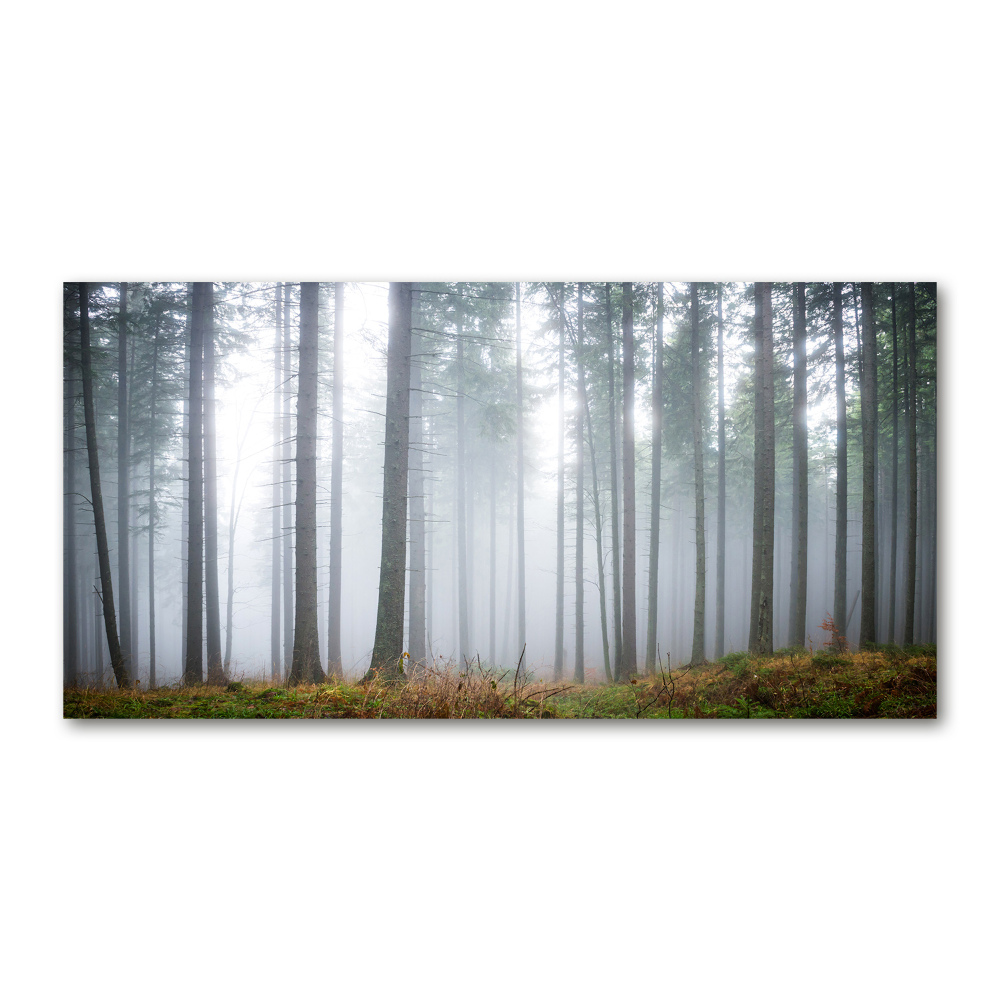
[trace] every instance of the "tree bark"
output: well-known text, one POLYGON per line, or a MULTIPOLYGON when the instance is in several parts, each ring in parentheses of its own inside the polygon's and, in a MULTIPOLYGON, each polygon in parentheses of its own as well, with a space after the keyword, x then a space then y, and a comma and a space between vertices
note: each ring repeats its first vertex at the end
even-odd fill
POLYGON ((203 404, 202 399, 204 334, 212 295, 204 282, 195 282, 193 292, 192 321, 190 339, 189 408, 189 513, 188 538, 188 623, 184 677, 185 684, 201 684, 204 679, 202 646, 203 634, 203 529, 203 404))
POLYGON ((875 493, 876 435, 876 349, 872 282, 862 282, 861 287, 863 322, 863 357, 861 387, 862 435, 863 456, 862 463, 863 484, 862 493, 862 590, 859 646, 863 648, 876 642, 876 604, 877 600, 876 583, 875 493))
MULTIPOLYGON (((63 506, 64 544, 63 609, 64 613, 63 670, 64 686, 68 688, 76 687, 79 671, 77 571, 76 556, 76 466, 75 381, 70 358, 66 356, 64 366, 64 498, 63 506)), ((69 326, 69 285, 64 290, 64 322, 69 326)))
POLYGON ((120 641, 122 658, 129 675, 133 675, 131 616, 131 592, 129 570, 129 488, 130 479, 128 409, 127 344, 127 312, 128 282, 119 282, 118 334, 117 461, 118 480, 117 499, 117 545, 118 583, 120 606, 120 641))
POLYGON ((342 583, 344 404, 344 383, 345 367, 344 324, 345 287, 343 282, 336 282, 335 287, 334 330, 334 379, 332 409, 330 568, 328 603, 328 673, 339 681, 343 679, 341 623, 342 583))
POLYGON ((147 555, 148 571, 149 637, 149 672, 148 687, 151 691, 157 687, 156 670, 155 576, 155 536, 158 513, 157 509, 155 487, 156 425, 158 342, 161 314, 157 312, 154 331, 150 410, 149 470, 148 489, 148 551, 147 555))
POLYGON ((578 684, 584 683, 584 597, 583 574, 584 548, 584 427, 586 404, 584 352, 583 283, 577 283, 577 389, 576 452, 576 553, 575 576, 575 642, 574 681, 578 684))
MULTIPOLYGON (((422 350, 423 336, 413 331, 411 338, 414 355, 410 360, 410 404, 409 429, 410 451, 409 466, 410 550, 409 625, 408 649, 411 669, 419 673, 426 665, 425 599, 426 591, 425 547, 424 451, 423 430, 422 350)), ((419 291, 416 298, 419 304, 419 291)))
POLYGON ((891 287, 892 346, 893 368, 893 391, 892 474, 891 526, 888 624, 888 643, 896 643, 896 617, 898 562, 898 437, 899 430, 898 421, 898 344, 896 303, 897 299, 896 282, 891 287))
POLYGON ((622 606, 623 628, 623 654, 621 680, 630 680, 636 672, 636 610, 635 601, 636 567, 635 478, 634 383, 633 304, 632 282, 624 282, 623 287, 623 522, 623 597, 622 606))
POLYGON ((604 662, 607 682, 612 684, 614 677, 611 663, 606 600, 606 584, 604 566, 605 557, 602 534, 602 519, 600 505, 600 495, 593 427, 588 403, 586 408, 587 426, 591 463, 594 505, 597 567, 604 662))
POLYGON ((559 307, 559 335, 557 459, 556 542, 556 608, 555 631, 554 680, 561 680, 564 672, 565 584, 565 370, 565 340, 564 283, 560 283, 559 307))
POLYGON ((917 481, 916 391, 917 385, 915 297, 915 283, 911 282, 909 286, 909 313, 910 325, 906 367, 907 397, 908 492, 906 604, 904 634, 904 645, 912 645, 914 641, 915 595, 916 591, 917 481))
POLYGON ((459 668, 463 667, 471 655, 469 639, 468 579, 467 550, 465 443, 465 403, 463 309, 462 296, 463 286, 459 282, 456 303, 456 370, 457 374, 456 399, 456 516, 459 632, 459 668))
POLYGON ((663 390, 663 282, 657 285, 656 339, 654 347, 651 411, 651 484, 648 607, 645 668, 648 675, 654 675, 657 668, 657 627, 660 532, 663 390))
POLYGON ((774 496, 775 474, 774 425, 773 340, 771 301, 771 283, 756 284, 755 291, 759 321, 755 321, 755 474, 754 531, 754 586, 757 604, 751 606, 751 632, 749 650, 752 655, 768 655, 773 653, 774 496))
POLYGON ((406 491, 409 438, 409 369, 411 349, 411 282, 391 282, 389 289, 389 315, 385 444, 381 564, 377 621, 371 666, 367 678, 379 673, 386 678, 395 678, 403 645, 406 547, 406 491))
POLYGON ((837 428, 836 434, 837 462, 834 610, 833 615, 836 630, 840 636, 846 637, 847 493, 847 451, 846 400, 842 300, 842 283, 834 282, 833 287, 833 328, 836 356, 836 394, 837 428))
POLYGON ((281 342, 282 328, 282 283, 277 281, 275 292, 275 312, 274 375, 272 426, 273 443, 272 447, 271 540, 271 680, 280 681, 282 672, 281 634, 282 538, 281 526, 283 466, 281 460, 282 414, 281 398, 282 348, 281 342))
POLYGON ((291 283, 285 283, 283 288, 284 356, 284 388, 282 429, 282 524, 283 546, 283 674, 287 677, 291 669, 293 652, 294 602, 294 571, 292 474, 292 418, 291 414, 292 386, 295 376, 293 372, 291 338, 291 283))
POLYGON ((792 518, 792 548, 788 645, 794 648, 803 648, 805 644, 807 585, 808 505, 808 454, 805 283, 795 283, 793 292, 793 435, 792 518))
POLYGON ((517 415, 517 561, 518 640, 517 651, 519 657, 526 649, 526 614, 524 512, 525 479, 524 474, 523 388, 521 333, 521 293, 520 282, 517 282, 515 291, 516 303, 516 393, 517 415))
POLYGON ((717 570, 715 658, 720 660, 724 653, 725 616, 726 514, 726 453, 724 375, 723 284, 719 283, 717 295, 717 345, 718 367, 717 392, 718 427, 718 481, 717 570))
POLYGON ((94 518, 101 586, 99 597, 102 606, 106 637, 113 671, 119 687, 124 688, 129 685, 129 671, 123 657, 118 636, 109 550, 101 489, 95 415, 89 322, 89 289, 87 283, 79 283, 80 312, 81 370, 92 506, 94 518))
POLYGON ((692 281, 690 290, 691 296, 692 407, 695 492, 695 531, 696 553, 695 592, 691 664, 704 663, 705 636, 706 564, 704 473, 702 429, 698 284, 692 281))
POLYGON ((605 297, 607 324, 607 333, 609 406, 608 429, 610 444, 610 459, 611 505, 613 608, 615 645, 614 656, 614 680, 620 680, 623 652, 622 611, 621 556, 619 529, 619 508, 617 434, 618 425, 615 401, 615 390, 616 386, 615 367, 616 350, 614 342, 611 308, 611 283, 605 283, 605 297))
MULTIPOLYGON (((296 420, 295 472, 296 476, 295 511, 295 608, 292 664, 288 684, 322 683, 323 675, 319 646, 318 622, 316 502, 317 486, 316 470, 318 391, 318 282, 303 282, 300 286, 300 310, 299 365, 296 420)), ((403 525, 405 546, 405 508, 403 525)))
POLYGON ((214 283, 205 282, 206 298, 204 332, 204 477, 205 527, 205 589, 206 611, 207 677, 208 684, 224 685, 226 681, 223 665, 221 638, 219 575, 218 568, 217 438, 216 433, 215 388, 214 301, 214 283))

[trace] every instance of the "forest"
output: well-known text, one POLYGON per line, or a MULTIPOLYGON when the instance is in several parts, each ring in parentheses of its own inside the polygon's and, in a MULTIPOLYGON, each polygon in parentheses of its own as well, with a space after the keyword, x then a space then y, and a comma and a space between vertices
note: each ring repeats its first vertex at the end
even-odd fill
POLYGON ((63 685, 66 716, 269 717, 924 717, 936 715, 936 285, 928 282, 357 282, 71 282, 63 285, 63 685))

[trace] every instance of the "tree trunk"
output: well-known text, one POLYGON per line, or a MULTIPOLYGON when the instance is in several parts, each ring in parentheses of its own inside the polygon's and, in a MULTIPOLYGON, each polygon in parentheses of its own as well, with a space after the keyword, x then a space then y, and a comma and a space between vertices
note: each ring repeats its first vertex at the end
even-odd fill
MULTIPOLYGON (((318 282, 303 282, 300 286, 300 323, 295 462, 296 485, 295 500, 295 607, 292 663, 288 681, 290 685, 323 682, 323 673, 319 648, 318 613, 316 499, 317 489, 316 473, 318 389, 318 282)), ((402 527, 405 534, 405 509, 402 527)))
POLYGON ((275 292, 275 314, 274 375, 272 428, 272 442, 271 544, 271 680, 280 681, 282 672, 281 639, 281 607, 282 545, 281 541, 282 479, 281 444, 282 428, 281 383, 282 283, 277 281, 275 292))
POLYGON ((898 344, 896 303, 897 299, 896 284, 892 282, 891 291, 893 381, 892 399, 893 403, 892 462, 891 537, 889 563, 890 571, 889 582, 888 633, 888 643, 896 643, 896 609, 897 597, 896 588, 898 572, 898 461, 898 344))
POLYGON ((909 312, 910 326, 906 368, 907 396, 908 491, 906 602, 904 637, 904 645, 912 645, 914 641, 914 632, 916 577, 917 495, 916 387, 917 383, 915 315, 915 283, 911 282, 909 288, 909 312))
POLYGON ((717 569, 715 658, 720 660, 724 653, 725 614, 726 498, 726 446, 725 423, 724 370, 723 284, 719 283, 717 295, 717 344, 718 366, 717 395, 718 423, 718 480, 717 569))
POLYGON ((611 283, 605 283, 605 297, 607 324, 607 344, 609 373, 608 377, 609 399, 609 419, 611 503, 613 607, 615 645, 614 658, 614 680, 620 680, 623 651, 622 616, 621 558, 619 529, 619 510, 617 432, 618 425, 615 402, 615 366, 616 350, 614 342, 611 308, 611 283))
POLYGON ((575 641, 574 682, 581 685, 584 681, 584 588, 583 584, 584 492, 584 427, 586 404, 586 394, 584 361, 583 283, 577 283, 577 400, 576 441, 576 553, 575 576, 575 641))
POLYGON ((87 283, 79 283, 80 315, 81 362, 85 420, 91 489, 101 586, 100 596, 112 668, 119 687, 124 688, 129 685, 129 671, 123 657, 117 631, 110 556, 104 514, 98 457, 89 325, 89 289, 87 283))
POLYGON ((597 469, 594 436, 590 412, 588 403, 586 408, 587 426, 593 486, 597 564, 597 573, 598 581, 604 662, 607 682, 612 684, 614 677, 611 664, 606 599, 606 585, 604 567, 605 554, 603 547, 599 483, 597 469))
POLYGON ((456 303, 456 362, 457 376, 456 399, 456 514, 459 634, 459 668, 463 667, 470 656, 469 633, 467 545, 465 461, 465 425, 464 404, 465 400, 463 310, 462 296, 463 286, 459 282, 456 303))
POLYGON ((158 515, 155 490, 156 422, 158 346, 158 338, 161 314, 157 313, 154 331, 153 357, 151 387, 150 414, 148 512, 148 551, 147 556, 148 574, 149 634, 149 672, 148 687, 151 691, 157 687, 156 670, 155 578, 155 534, 158 515))
POLYGON ((636 611, 635 600, 636 566, 635 478, 634 383, 634 362, 632 282, 624 282, 623 287, 623 533, 623 597, 622 606, 623 628, 623 653, 621 680, 629 680, 636 673, 636 611))
POLYGON ((343 282, 336 282, 334 288, 335 297, 334 318, 334 377, 332 409, 331 483, 330 572, 328 595, 328 634, 327 673, 338 680, 343 680, 341 621, 342 587, 343 459, 344 420, 344 385, 345 363, 344 326, 345 287, 343 282))
POLYGON ((561 680, 564 672, 565 582, 565 407, 564 403, 565 389, 565 340, 564 283, 560 283, 559 306, 559 346, 557 444, 556 557, 556 599, 554 680, 561 680))
POLYGON ((651 412, 651 426, 652 430, 650 532, 648 592, 648 615, 646 645, 646 674, 654 675, 657 668, 657 626, 661 487, 663 380, 663 282, 657 285, 656 341, 654 346, 651 412))
POLYGON ((516 282, 516 374, 517 436, 517 567, 518 637, 517 653, 519 657, 526 649, 525 540, 524 535, 524 495, 525 491, 524 472, 523 390, 522 356, 521 343, 521 295, 520 282, 516 282))
MULTIPOLYGON (((409 428, 410 450, 409 466, 410 548, 409 626, 408 648, 411 670, 419 672, 426 666, 425 611, 425 549, 424 464, 422 366, 422 335, 414 332, 411 336, 414 356, 410 360, 410 409, 409 428)), ((419 304, 419 291, 416 298, 419 304)))
POLYGON ((282 519, 283 555, 283 674, 287 677, 291 669, 293 650, 294 603, 294 558, 292 517, 293 509, 292 486, 292 429, 291 404, 293 378, 291 336, 291 283, 285 283, 283 288, 284 354, 284 384, 282 446, 282 519))
POLYGON ((406 558, 406 491, 409 438, 409 409, 412 289, 411 283, 391 282, 389 288, 389 312, 386 415, 381 564, 376 630, 371 665, 366 678, 380 673, 386 678, 395 678, 404 638, 405 564, 406 558))
MULTIPOLYGON (((189 582, 188 561, 190 509, 190 475, 184 475, 182 487, 181 548, 182 603, 182 626, 181 645, 186 662, 186 646, 188 630, 188 588, 189 582)), ((193 324, 193 283, 188 283, 186 297, 188 335, 184 338, 184 383, 190 385, 191 346, 191 331, 193 324)), ((183 410, 182 427, 182 469, 190 471, 190 395, 187 391, 183 395, 182 406, 183 410)))
POLYGON ((700 344, 699 325, 698 284, 691 282, 692 409, 695 486, 695 531, 696 551, 695 594, 691 664, 704 663, 705 636, 706 564, 704 473, 701 410, 700 344))
POLYGON ((877 641, 876 626, 876 549, 875 526, 876 405, 876 349, 872 282, 862 282, 861 286, 862 308, 864 323, 861 389, 862 433, 863 456, 862 465, 863 479, 862 502, 862 583, 861 616, 859 646, 863 648, 877 641))
POLYGON ((794 648, 803 648, 805 644, 807 585, 808 503, 808 453, 805 283, 795 283, 793 311, 793 466, 791 506, 792 510, 792 548, 788 645, 794 648))
POLYGON ((127 353, 127 309, 128 283, 122 281, 119 285, 118 342, 117 458, 118 483, 117 496, 117 545, 118 585, 120 605, 120 645, 123 662, 129 675, 133 676, 131 617, 131 591, 129 575, 129 490, 130 474, 129 451, 127 353))
POLYGON ((834 605, 833 619, 839 636, 846 637, 846 575, 847 553, 847 445, 845 376, 842 301, 842 283, 834 282, 833 287, 833 328, 836 356, 836 394, 837 428, 836 434, 837 464, 834 605))
POLYGON ((751 608, 751 629, 749 652, 755 655, 770 655, 773 651, 774 493, 775 474, 774 425, 773 342, 771 304, 771 283, 756 283, 755 351, 754 360, 755 423, 754 546, 753 590, 756 599, 751 608))
POLYGON ((205 583, 207 662, 207 680, 209 684, 222 685, 226 683, 222 659, 218 559, 217 441, 216 432, 215 393, 214 302, 214 291, 212 282, 205 282, 206 299, 204 334, 204 473, 205 531, 205 583))
MULTIPOLYGON (((63 669, 64 687, 71 688, 76 686, 79 672, 78 632, 78 603, 77 586, 75 505, 76 481, 75 451, 76 445, 75 404, 75 380, 72 376, 71 361, 66 357, 64 367, 64 499, 63 507, 64 541, 63 610, 64 614, 63 669)), ((63 316, 68 327, 70 318, 68 312, 63 316)), ((70 298, 67 285, 64 298, 70 298)))

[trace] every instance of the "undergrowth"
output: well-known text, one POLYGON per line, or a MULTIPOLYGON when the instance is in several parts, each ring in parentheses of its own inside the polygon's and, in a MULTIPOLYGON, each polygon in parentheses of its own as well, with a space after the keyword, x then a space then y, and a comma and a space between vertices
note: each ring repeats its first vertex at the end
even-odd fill
POLYGON ((582 685, 523 680, 523 674, 471 664, 465 669, 427 668, 402 683, 332 683, 287 687, 261 682, 233 682, 224 687, 196 686, 133 690, 68 689, 64 693, 65 718, 438 718, 443 719, 658 718, 936 718, 936 648, 885 646, 859 652, 829 649, 812 653, 801 649, 780 650, 767 659, 736 652, 713 664, 661 672, 626 684, 582 685))

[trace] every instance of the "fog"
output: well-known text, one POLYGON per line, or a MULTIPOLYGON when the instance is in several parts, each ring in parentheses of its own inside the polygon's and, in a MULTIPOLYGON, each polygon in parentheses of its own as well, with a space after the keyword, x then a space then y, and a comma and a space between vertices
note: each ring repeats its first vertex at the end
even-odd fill
MULTIPOLYGON (((564 671, 574 671, 578 285, 555 282, 414 283, 411 364, 421 368, 421 442, 409 454, 424 467, 428 659, 443 667, 475 660, 512 669, 518 662, 516 394, 517 295, 521 297, 524 445, 525 665, 537 679, 552 676, 556 659, 559 439, 564 443, 564 671), (460 545, 461 529, 466 541, 468 648, 460 648, 460 545), (458 398, 462 399, 464 517, 459 515, 458 398), (566 352, 560 429, 559 355, 560 327, 566 352)), ((294 457, 275 460, 275 406, 290 409, 290 436, 296 435, 300 287, 272 282, 222 282, 213 284, 218 516, 218 567, 223 645, 232 644, 226 672, 231 679, 272 677, 273 487, 283 486, 279 548, 294 543, 294 457), (277 312, 278 336, 292 346, 275 393, 276 293, 285 298, 277 312), (229 565, 233 576, 231 629, 226 625, 229 565)), ((130 283, 125 290, 128 411, 131 676, 145 686, 150 676, 151 620, 155 620, 155 683, 180 683, 185 659, 184 613, 187 345, 192 297, 186 284, 130 283), (149 536, 153 514, 154 604, 150 607, 149 536), (150 504, 150 456, 155 464, 154 504, 150 504)), ((342 285, 344 357, 334 357, 334 283, 319 283, 317 565, 319 648, 327 671, 334 372, 340 362, 344 381, 341 643, 344 676, 358 679, 371 664, 379 598, 389 283, 365 280, 342 285)), ((753 285, 701 284, 700 405, 704 459, 705 649, 709 657, 747 649, 750 632, 754 505, 753 285), (717 295, 721 295, 726 446, 724 640, 716 650, 719 532, 717 295)), ((663 428, 655 659, 675 666, 691 659, 697 596, 697 494, 690 429, 696 407, 692 394, 690 284, 663 284, 663 428)), ((590 422, 583 464, 584 675, 589 683, 607 679, 598 576, 603 571, 613 661, 611 477, 622 497, 622 359, 615 359, 617 425, 609 430, 606 330, 621 351, 623 285, 584 284, 584 360, 590 422), (598 562, 594 467, 603 535, 598 562), (618 468, 611 472, 610 433, 617 435, 618 468)), ((837 484, 835 370, 827 284, 807 287, 808 541, 805 646, 821 648, 831 637, 821 624, 834 611, 837 484)), ((75 554, 67 600, 74 603, 74 682, 94 686, 113 682, 104 623, 78 359, 80 291, 68 283, 65 293, 66 537, 75 554)), ((878 339, 877 642, 904 641, 908 470, 902 416, 906 401, 897 376, 896 584, 890 635, 893 407, 892 307, 907 286, 877 284, 874 322, 878 339)), ((773 647, 789 646, 792 599, 792 285, 774 286, 775 433, 773 647)), ((120 609, 118 404, 122 285, 108 282, 89 286, 97 444, 115 598, 120 609)), ((653 373, 657 284, 634 284, 636 597, 637 663, 646 663, 651 516, 653 373)), ((914 642, 935 640, 933 285, 916 289, 922 370, 914 642)), ((860 642, 862 573, 862 475, 857 287, 846 282, 844 304, 848 457, 845 636, 853 646, 860 642)), ((291 660, 289 607, 282 605, 283 678, 291 660)), ((905 335, 902 305, 895 319, 900 346, 905 335)))

